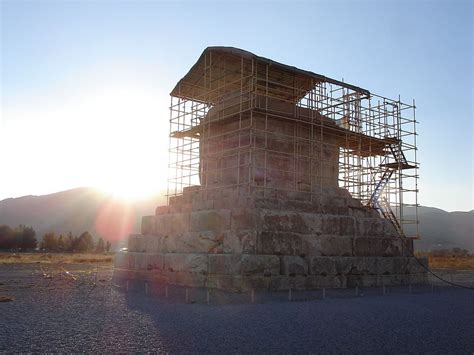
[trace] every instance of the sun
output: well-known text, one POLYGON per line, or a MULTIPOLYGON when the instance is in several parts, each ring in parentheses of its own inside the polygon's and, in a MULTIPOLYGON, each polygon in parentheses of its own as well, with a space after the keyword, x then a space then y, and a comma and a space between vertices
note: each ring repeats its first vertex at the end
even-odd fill
POLYGON ((98 189, 116 199, 131 201, 146 199, 148 197, 154 196, 160 193, 160 190, 154 187, 131 180, 125 180, 121 179, 113 182, 107 186, 99 186, 98 189))
POLYGON ((149 92, 135 88, 128 87, 124 89, 109 89, 94 93, 93 97, 84 109, 83 117, 82 136, 87 137, 88 141, 82 148, 81 156, 87 163, 87 174, 91 185, 109 194, 119 198, 131 200, 142 199, 159 193, 166 190, 168 169, 168 104, 157 93, 149 92))

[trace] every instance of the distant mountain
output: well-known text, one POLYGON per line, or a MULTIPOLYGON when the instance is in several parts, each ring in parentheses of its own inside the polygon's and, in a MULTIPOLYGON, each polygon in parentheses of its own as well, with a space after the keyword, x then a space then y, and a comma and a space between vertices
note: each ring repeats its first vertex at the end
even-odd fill
MULTIPOLYGON (((437 249, 449 249, 457 247, 474 252, 474 211, 462 212, 458 211, 454 212, 448 212, 434 207, 418 207, 419 233, 421 239, 415 242, 416 249, 422 251, 427 251, 437 249)), ((407 208, 404 212, 405 218, 409 218, 414 215, 414 208, 407 208)), ((414 228, 408 228, 407 235, 415 235, 414 228)))
MULTIPOLYGON (((26 196, 18 198, 11 198, 0 201, 0 224, 6 224, 13 227, 23 224, 34 227, 38 237, 42 237, 45 233, 53 231, 64 234, 71 232, 77 235, 87 230, 94 236, 101 236, 114 241, 123 240, 131 233, 140 233, 141 216, 154 214, 155 207, 166 203, 164 195, 151 197, 144 200, 129 202, 118 200, 90 188, 79 188, 42 196, 26 196)), ((419 233, 422 239, 414 242, 416 249, 424 251, 443 248, 449 249, 457 247, 474 251, 474 211, 464 212, 447 212, 440 209, 429 207, 418 207, 419 233)), ((407 218, 414 213, 413 208, 408 208, 403 212, 407 218)), ((413 228, 407 231, 407 235, 416 235, 413 228)))
POLYGON ((156 196, 141 200, 133 201, 120 200, 91 188, 78 188, 47 195, 35 196, 26 196, 18 198, 11 198, 0 201, 0 223, 15 227, 21 224, 32 226, 40 239, 46 232, 52 232, 64 234, 71 232, 76 235, 88 230, 93 236, 100 236, 113 241, 124 239, 128 234, 140 231, 141 216, 154 214, 156 206, 167 203, 164 195, 156 196))

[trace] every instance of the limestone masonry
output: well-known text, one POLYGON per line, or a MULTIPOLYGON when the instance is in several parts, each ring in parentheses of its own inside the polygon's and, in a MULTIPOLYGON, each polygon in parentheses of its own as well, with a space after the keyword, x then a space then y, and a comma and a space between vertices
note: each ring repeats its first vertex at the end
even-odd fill
POLYGON ((141 234, 129 236, 128 252, 117 254, 115 277, 149 280, 160 283, 241 291, 252 289, 284 290, 290 287, 300 289, 386 285, 426 281, 426 270, 413 256, 413 240, 403 234, 403 227, 389 207, 378 201, 379 195, 389 195, 389 185, 397 181, 392 178, 402 170, 412 167, 405 161, 400 163, 400 153, 393 153, 396 145, 402 151, 403 143, 385 132, 378 136, 364 131, 354 111, 360 109, 350 103, 352 110, 339 115, 333 108, 325 110, 302 102, 319 83, 332 82, 356 93, 361 101, 367 92, 362 89, 268 60, 240 50, 223 47, 212 47, 205 50, 199 61, 170 94, 181 101, 175 106, 177 122, 170 135, 182 143, 169 153, 175 154, 176 170, 175 191, 171 191, 167 205, 157 207, 154 215, 142 217, 141 234), (347 166, 342 166, 341 151, 350 151, 351 157, 374 159, 390 154, 390 148, 394 156, 371 168, 371 190, 364 201, 362 188, 358 187, 359 195, 355 199, 354 184, 341 187, 341 178, 346 172, 347 166), (194 103, 192 111, 186 111, 187 102, 194 103))

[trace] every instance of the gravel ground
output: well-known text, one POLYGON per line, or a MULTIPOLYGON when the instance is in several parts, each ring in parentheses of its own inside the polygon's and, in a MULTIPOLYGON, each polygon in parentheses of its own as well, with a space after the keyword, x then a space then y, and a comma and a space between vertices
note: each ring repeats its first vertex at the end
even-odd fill
POLYGON ((38 265, 0 265, 0 295, 14 296, 14 302, 0 303, 0 352, 173 352, 267 352, 296 352, 403 353, 407 352, 442 353, 474 353, 474 291, 437 286, 433 293, 430 286, 414 286, 410 295, 407 287, 389 288, 387 295, 382 295, 381 289, 361 289, 358 298, 353 290, 328 290, 323 301, 321 291, 293 293, 294 302, 288 302, 288 293, 256 294, 256 304, 249 303, 249 295, 211 294, 211 305, 206 304, 205 292, 190 292, 189 298, 197 303, 184 304, 184 289, 174 288, 169 290, 169 299, 163 299, 163 289, 151 288, 146 296, 142 285, 126 292, 124 287, 116 287, 111 281, 111 272, 103 269, 96 274, 95 269, 82 266, 67 266, 77 280, 58 272, 58 267, 40 270, 38 265))

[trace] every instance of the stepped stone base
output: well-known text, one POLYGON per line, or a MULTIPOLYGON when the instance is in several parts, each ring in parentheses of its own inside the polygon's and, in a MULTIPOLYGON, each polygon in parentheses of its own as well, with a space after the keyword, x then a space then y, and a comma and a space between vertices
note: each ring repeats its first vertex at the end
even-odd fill
POLYGON ((251 255, 199 254, 145 253, 129 252, 118 254, 116 262, 116 270, 114 276, 116 278, 145 280, 165 284, 170 284, 193 287, 215 288, 233 291, 244 291, 254 289, 285 290, 290 287, 294 289, 342 288, 359 286, 363 287, 417 283, 426 283, 427 275, 424 268, 412 257, 313 257, 308 266, 302 257, 284 257, 273 255, 251 255))
MULTIPOLYGON (((207 287, 238 291, 253 289, 281 290, 290 287, 297 289, 311 289, 325 287, 375 286, 421 282, 427 281, 426 271, 412 255, 413 245, 401 240, 390 223, 380 217, 376 211, 364 207, 343 189, 326 190, 331 194, 295 195, 282 198, 252 197, 242 197, 239 189, 220 189, 213 191, 203 191, 197 189, 186 189, 183 195, 170 201, 170 205, 158 207, 155 215, 143 217, 142 234, 129 236, 129 252, 117 255, 115 263, 115 277, 142 279, 165 283, 194 287, 207 287)), ((260 195, 257 190, 252 192, 251 196, 260 195)))

